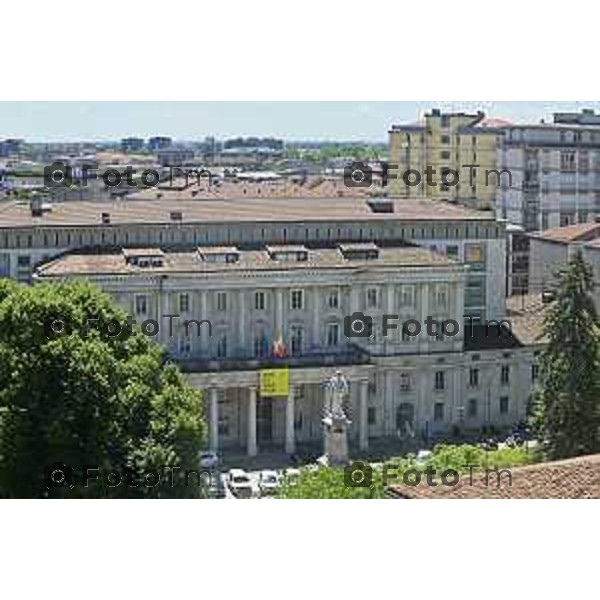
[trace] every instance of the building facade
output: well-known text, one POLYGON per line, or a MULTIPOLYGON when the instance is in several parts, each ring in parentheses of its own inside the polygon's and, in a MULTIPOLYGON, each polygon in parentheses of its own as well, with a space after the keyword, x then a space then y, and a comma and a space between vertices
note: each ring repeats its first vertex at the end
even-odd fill
POLYGON ((585 222, 600 215, 600 116, 587 109, 580 113, 570 113, 554 114, 554 123, 543 123, 532 125, 512 125, 504 128, 498 160, 500 167, 510 171, 512 182, 503 181, 498 189, 497 206, 497 215, 523 227, 527 231, 538 231, 585 222))
POLYGON ((380 246, 371 242, 318 246, 268 245, 245 251, 234 246, 202 246, 194 250, 174 252, 141 248, 97 254, 70 252, 37 268, 35 281, 86 279, 113 295, 136 321, 154 320, 161 325, 156 338, 185 371, 191 384, 204 392, 207 403, 211 447, 216 450, 244 450, 253 457, 260 449, 279 449, 291 454, 301 444, 318 444, 322 439, 322 418, 325 398, 323 383, 338 368, 350 381, 349 413, 351 442, 358 450, 367 450, 370 440, 381 438, 410 439, 447 435, 453 431, 476 431, 487 425, 505 429, 525 418, 530 392, 533 349, 520 343, 518 337, 464 327, 467 264, 434 251, 408 244, 380 246), (289 384, 285 397, 265 395, 259 384, 262 369, 289 369, 289 384), (426 318, 459 323, 456 335, 427 335, 426 318), (347 319, 359 313, 372 320, 372 329, 357 337, 348 336, 347 319), (413 337, 400 326, 410 318, 422 323, 422 331, 413 337), (398 315, 397 328, 384 332, 384 314, 398 315), (275 345, 284 352, 273 356, 275 345))
MULTIPOLYGON (((425 114, 422 122, 412 125, 394 125, 389 132, 389 143, 390 163, 393 167, 389 185, 390 195, 400 197, 417 197, 421 196, 458 202, 479 209, 494 209, 499 175, 495 174, 499 134, 496 125, 487 120, 482 112, 473 114, 459 113, 444 113, 434 108, 430 113, 425 114), (408 185, 401 175, 415 169, 421 176, 421 183, 417 185, 408 185), (450 174, 443 179, 443 174, 449 170, 456 172, 457 177, 450 174), (431 178, 427 181, 426 168, 433 169, 431 178)), ((409 182, 415 179, 411 176, 409 182)))

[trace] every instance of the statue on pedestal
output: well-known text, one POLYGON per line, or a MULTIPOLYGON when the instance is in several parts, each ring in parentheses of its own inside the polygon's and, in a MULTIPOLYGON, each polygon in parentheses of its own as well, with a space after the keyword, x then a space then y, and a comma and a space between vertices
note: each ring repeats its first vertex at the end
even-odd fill
POLYGON ((349 392, 348 382, 340 371, 336 370, 335 374, 325 383, 326 400, 325 405, 325 414, 323 419, 324 429, 324 453, 319 462, 328 465, 345 465, 349 463, 348 452, 347 429, 350 422, 344 411, 344 404, 349 392))

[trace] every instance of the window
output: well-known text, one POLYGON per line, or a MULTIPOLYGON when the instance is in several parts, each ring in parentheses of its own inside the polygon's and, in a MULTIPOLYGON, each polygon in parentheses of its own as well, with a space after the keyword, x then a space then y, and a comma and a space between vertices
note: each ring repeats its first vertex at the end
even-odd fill
POLYGON ((479 383, 479 369, 477 368, 470 368, 469 373, 469 385, 472 387, 478 387, 479 383))
POLYGON ((441 143, 444 144, 449 144, 450 142, 450 136, 446 135, 442 135, 441 138, 441 143))
POLYGON ((539 374, 539 366, 540 365, 534 364, 532 365, 531 366, 531 379, 532 383, 536 382, 538 378, 539 374))
POLYGON ((443 284, 436 286, 436 294, 435 299, 437 308, 446 308, 448 300, 448 289, 446 285, 443 284))
POLYGON ((375 425, 376 421, 376 407, 368 407, 367 412, 367 420, 369 425, 375 425))
POLYGON ((509 384, 510 374, 510 366, 508 365, 503 365, 501 368, 500 380, 502 385, 506 385, 509 384))
POLYGON ((18 255, 17 263, 18 267, 29 267, 31 263, 31 260, 29 255, 20 255, 19 257, 18 255))
POLYGON ((410 285, 402 285, 400 291, 400 306, 414 306, 414 286, 410 285))
POLYGON ((329 293, 327 303, 329 308, 332 309, 338 309, 339 307, 339 294, 337 290, 336 290, 329 293))
POLYGON ((217 292, 217 310, 220 311, 226 311, 227 309, 227 293, 225 292, 217 292))
POLYGON ((435 422, 439 422, 444 420, 444 404, 440 402, 434 404, 434 414, 433 419, 435 422))
POLYGON ((297 356, 302 354, 303 342, 303 329, 301 325, 295 325, 291 327, 291 352, 292 356, 297 356))
POLYGON ((263 292, 256 292, 254 296, 254 309, 260 311, 265 310, 265 293, 263 292))
POLYGON ((450 152, 445 150, 440 152, 440 158, 443 160, 449 160, 450 158, 450 152))
POLYGON ((400 376, 400 390, 403 392, 409 392, 411 389, 411 379, 409 374, 407 373, 401 373, 400 376))
POLYGON ((502 396, 504 397, 500 397, 499 405, 499 409, 501 414, 507 414, 509 409, 509 398, 506 396, 502 396))
POLYGON ((367 307, 370 308, 376 308, 378 305, 378 290, 375 288, 371 288, 367 290, 367 307))
POLYGON ((291 290, 291 310, 303 310, 303 290, 291 290))
POLYGON ((329 323, 327 327, 327 346, 331 347, 338 346, 339 342, 339 323, 329 323))
POLYGON ((448 258, 453 259, 458 259, 459 255, 459 251, 458 246, 454 245, 450 245, 446 247, 446 254, 448 258))
POLYGON ((481 245, 477 244, 467 244, 465 247, 465 261, 468 263, 475 263, 482 262, 483 258, 483 253, 481 245))
POLYGON ((187 293, 183 293, 179 295, 179 312, 182 313, 189 311, 189 296, 187 293))
POLYGON ((217 343, 217 358, 223 358, 227 357, 228 345, 227 336, 226 334, 222 334, 219 339, 217 343))
POLYGON ((269 352, 269 347, 267 338, 264 331, 260 330, 255 334, 254 341, 254 356, 261 358, 268 356, 269 352))
POLYGON ((435 374, 435 382, 434 389, 437 390, 444 390, 445 388, 445 375, 444 371, 437 371, 435 374))
POLYGON ((473 418, 477 417, 478 407, 477 400, 475 399, 469 399, 467 409, 467 415, 469 418, 473 418))
POLYGON ((178 351, 180 355, 188 355, 191 351, 191 338, 185 331, 180 334, 178 341, 178 351))
POLYGON ((143 315, 147 314, 148 304, 148 297, 145 295, 135 295, 135 309, 136 315, 143 315))

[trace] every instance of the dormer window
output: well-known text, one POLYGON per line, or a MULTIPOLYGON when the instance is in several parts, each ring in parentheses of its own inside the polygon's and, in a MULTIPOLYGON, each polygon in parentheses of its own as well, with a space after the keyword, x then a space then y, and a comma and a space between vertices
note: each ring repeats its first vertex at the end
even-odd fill
POLYGON ((205 262, 210 263, 235 263, 239 261, 239 251, 237 247, 229 246, 231 247, 221 246, 207 246, 203 247, 198 247, 198 256, 205 262))
POLYGON ((127 264, 141 268, 158 267, 162 267, 164 263, 164 252, 159 248, 152 248, 130 249, 125 248, 122 252, 124 258, 127 264))
POLYGON ((369 260, 378 259, 380 251, 376 244, 372 243, 357 243, 353 244, 340 244, 338 248, 345 260, 369 260))
POLYGON ((304 262, 308 261, 309 253, 308 249, 304 246, 298 245, 299 246, 284 245, 280 246, 267 246, 267 251, 271 260, 283 262, 304 262))

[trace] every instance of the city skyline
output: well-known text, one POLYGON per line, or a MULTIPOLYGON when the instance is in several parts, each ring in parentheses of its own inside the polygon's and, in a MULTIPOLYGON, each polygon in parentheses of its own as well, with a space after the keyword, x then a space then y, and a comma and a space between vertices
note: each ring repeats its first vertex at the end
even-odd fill
POLYGON ((31 142, 49 142, 108 141, 130 136, 148 137, 154 135, 166 135, 182 141, 198 140, 210 135, 220 138, 239 136, 272 136, 291 141, 360 141, 386 143, 388 130, 392 124, 414 122, 434 106, 446 111, 484 111, 487 115, 507 119, 517 123, 535 123, 542 119, 551 120, 553 111, 581 111, 582 107, 600 111, 600 101, 563 102, 422 101, 416 102, 150 102, 125 101, 121 102, 0 102, 0 138, 22 138, 31 142))

